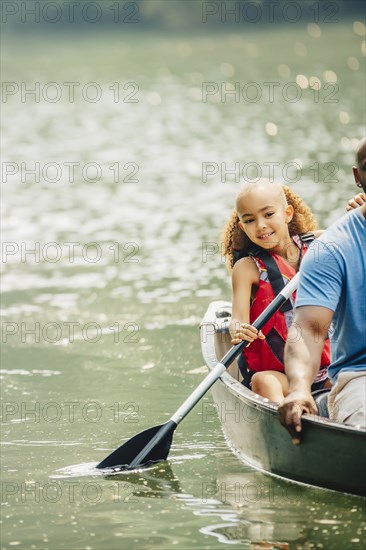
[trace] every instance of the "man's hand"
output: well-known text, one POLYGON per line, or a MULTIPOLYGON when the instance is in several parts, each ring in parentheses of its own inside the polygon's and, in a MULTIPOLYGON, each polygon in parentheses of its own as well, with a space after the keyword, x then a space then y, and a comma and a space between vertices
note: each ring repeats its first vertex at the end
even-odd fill
POLYGON ((302 428, 301 417, 304 413, 317 415, 318 413, 314 400, 310 392, 304 391, 293 391, 284 399, 278 409, 280 422, 289 432, 292 438, 292 442, 296 445, 301 444, 301 438, 300 433, 302 428))
POLYGON ((366 194, 364 193, 359 193, 353 197, 349 200, 346 206, 346 210, 349 211, 363 205, 366 201, 366 194))

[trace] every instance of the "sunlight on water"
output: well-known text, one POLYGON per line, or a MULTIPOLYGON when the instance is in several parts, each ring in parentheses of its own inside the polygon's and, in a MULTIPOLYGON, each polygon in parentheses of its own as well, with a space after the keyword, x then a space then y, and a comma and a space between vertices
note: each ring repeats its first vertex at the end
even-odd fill
POLYGON ((60 102, 21 100, 14 94, 3 103, 3 161, 9 167, 2 191, 2 238, 7 247, 2 263, 2 316, 4 329, 1 378, 4 403, 2 415, 4 510, 3 547, 102 550, 125 549, 217 548, 228 543, 249 549, 270 548, 362 548, 364 512, 359 498, 303 487, 297 493, 292 484, 265 476, 242 464, 225 444, 217 414, 207 417, 208 395, 184 421, 175 435, 168 461, 137 472, 105 472, 95 468, 99 461, 129 438, 153 424, 166 421, 206 374, 200 350, 199 324, 210 300, 231 298, 230 279, 221 255, 220 235, 241 182, 272 166, 274 175, 308 200, 323 228, 343 213, 347 199, 356 192, 351 173, 354 147, 362 134, 363 27, 345 22, 336 27, 315 24, 272 30, 196 36, 130 35, 58 38, 49 36, 38 43, 26 38, 7 42, 3 80, 33 83, 98 82, 103 92, 99 102, 85 102, 79 90, 73 103, 65 99, 65 86, 60 102), (275 82, 273 102, 269 101, 270 88, 263 85, 261 101, 251 101, 252 83, 275 82), (296 82, 302 98, 294 103, 283 99, 287 83, 296 82), (137 102, 116 101, 117 80, 122 99, 128 95, 137 102), (203 101, 204 82, 212 86, 203 101), (223 101, 222 86, 230 93, 223 101))

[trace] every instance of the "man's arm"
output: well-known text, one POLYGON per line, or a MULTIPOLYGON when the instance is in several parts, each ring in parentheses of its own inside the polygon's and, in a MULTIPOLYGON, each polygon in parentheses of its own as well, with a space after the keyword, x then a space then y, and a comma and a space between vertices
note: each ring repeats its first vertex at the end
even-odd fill
POLYGON ((327 308, 318 306, 304 306, 297 308, 294 322, 289 330, 285 351, 285 360, 286 372, 289 382, 289 393, 279 407, 279 415, 281 423, 287 428, 292 437, 294 444, 300 444, 301 420, 301 415, 305 413, 317 414, 316 406, 311 394, 311 386, 319 369, 324 343, 333 315, 333 311, 327 308))

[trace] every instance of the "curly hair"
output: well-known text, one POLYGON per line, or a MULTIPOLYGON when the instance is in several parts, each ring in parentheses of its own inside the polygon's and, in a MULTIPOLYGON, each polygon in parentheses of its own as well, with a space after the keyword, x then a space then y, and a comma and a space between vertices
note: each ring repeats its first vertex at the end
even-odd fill
MULTIPOLYGON (((317 228, 317 223, 310 209, 303 199, 287 186, 282 184, 282 187, 288 204, 292 206, 294 210, 293 217, 288 226, 290 236, 297 235, 301 235, 317 228)), ((250 240, 242 230, 239 225, 239 219, 236 211, 234 210, 224 228, 221 239, 222 250, 227 262, 227 266, 230 272, 235 264, 233 250, 248 250, 251 244, 250 240)))

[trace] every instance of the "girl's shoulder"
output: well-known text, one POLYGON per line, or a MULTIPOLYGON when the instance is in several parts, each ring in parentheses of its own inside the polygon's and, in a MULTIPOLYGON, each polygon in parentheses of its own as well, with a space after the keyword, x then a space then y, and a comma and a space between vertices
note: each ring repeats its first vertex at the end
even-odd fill
POLYGON ((254 284, 258 284, 260 277, 260 273, 256 260, 249 256, 247 256, 242 258, 235 263, 233 267, 232 273, 232 277, 233 283, 243 279, 247 282, 254 284))

